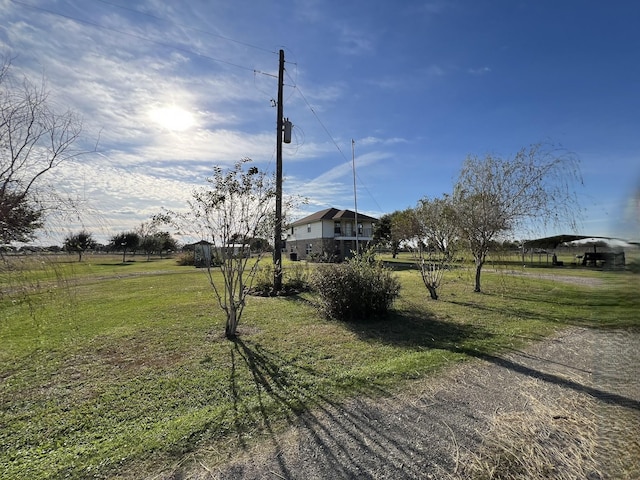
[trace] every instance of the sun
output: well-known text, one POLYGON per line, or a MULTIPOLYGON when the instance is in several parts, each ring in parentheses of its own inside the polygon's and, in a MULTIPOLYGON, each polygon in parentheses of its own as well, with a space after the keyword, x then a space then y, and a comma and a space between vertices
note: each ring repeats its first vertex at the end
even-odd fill
POLYGON ((191 127, 195 124, 195 118, 189 111, 177 106, 165 106, 167 107, 156 108, 150 111, 149 116, 150 114, 151 119, 166 129, 173 131, 184 131, 191 127))

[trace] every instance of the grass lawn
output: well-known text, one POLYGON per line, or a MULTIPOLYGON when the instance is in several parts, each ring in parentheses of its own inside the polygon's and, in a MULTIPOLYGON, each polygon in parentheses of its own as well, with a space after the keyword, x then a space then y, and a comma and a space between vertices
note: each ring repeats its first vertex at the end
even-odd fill
MULTIPOLYGON (((446 365, 535 341, 567 325, 638 328, 638 277, 624 272, 579 271, 580 278, 593 278, 599 285, 560 282, 544 277, 516 276, 496 271, 483 272, 483 294, 473 294, 473 272, 462 269, 451 271, 438 302, 430 301, 416 270, 397 271, 402 284, 401 295, 388 318, 371 323, 346 324, 321 318, 313 307, 311 294, 282 298, 249 298, 236 342, 223 339, 224 321, 203 272, 189 267, 177 267, 174 260, 136 261, 122 264, 116 259, 88 257, 79 265, 72 256, 55 265, 45 264, 20 278, 6 275, 0 282, 4 294, 0 299, 0 479, 51 478, 143 478, 205 456, 207 462, 223 461, 232 450, 244 447, 282 428, 299 414, 325 402, 360 394, 385 395, 404 381, 432 374, 446 365), (22 281, 32 286, 26 291, 15 289, 22 281)), ((572 275, 573 270, 544 270, 544 274, 572 275)))

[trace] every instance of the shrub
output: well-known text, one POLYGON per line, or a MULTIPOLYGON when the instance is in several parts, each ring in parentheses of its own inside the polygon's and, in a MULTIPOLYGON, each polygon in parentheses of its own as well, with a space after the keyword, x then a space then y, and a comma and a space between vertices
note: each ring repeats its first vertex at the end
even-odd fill
POLYGON ((274 291, 274 269, 273 264, 265 263, 259 267, 253 280, 249 293, 253 295, 263 296, 280 295, 290 295, 309 290, 309 274, 306 264, 296 263, 294 265, 283 270, 283 289, 279 292, 274 291))
POLYGON ((308 261, 314 263, 335 263, 339 261, 338 257, 329 254, 325 252, 322 253, 318 252, 311 252, 308 257, 308 261))
POLYGON ((194 252, 191 250, 186 250, 181 253, 176 260, 177 264, 181 266, 193 266, 194 264, 194 252))
POLYGON ((381 262, 375 261, 373 253, 365 253, 352 258, 345 263, 324 265, 318 268, 311 276, 311 282, 312 286, 319 296, 319 307, 323 314, 330 318, 345 320, 367 320, 384 315, 390 308, 400 289, 400 283, 390 270, 384 267, 381 262))
POLYGON ((264 261, 259 267, 254 277, 251 292, 254 294, 270 294, 273 290, 274 285, 273 281, 274 273, 273 264, 264 261))
POLYGON ((285 288, 287 288, 299 291, 306 291, 309 287, 309 271, 307 263, 296 262, 290 267, 284 270, 284 278, 285 288))

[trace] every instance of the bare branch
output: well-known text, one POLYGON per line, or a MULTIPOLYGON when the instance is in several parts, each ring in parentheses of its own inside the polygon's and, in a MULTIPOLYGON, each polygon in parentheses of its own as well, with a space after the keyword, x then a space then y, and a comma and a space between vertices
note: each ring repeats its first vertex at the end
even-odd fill
POLYGON ((9 74, 10 61, 5 59, 0 68, 0 241, 5 244, 14 241, 25 241, 33 237, 35 230, 42 227, 47 204, 51 203, 60 206, 65 202, 55 193, 55 188, 45 183, 45 178, 50 171, 59 167, 63 162, 84 153, 75 148, 82 131, 82 122, 72 110, 60 113, 52 108, 45 80, 38 86, 25 78, 17 83, 9 74))
POLYGON ((558 225, 563 221, 571 228, 575 227, 579 214, 578 204, 574 186, 582 181, 577 157, 564 149, 554 146, 537 144, 520 150, 512 159, 503 159, 489 155, 484 158, 470 157, 466 160, 454 189, 457 222, 461 235, 468 243, 476 263, 476 291, 480 291, 480 272, 492 242, 502 235, 515 232, 524 233, 546 228, 549 224, 558 225))

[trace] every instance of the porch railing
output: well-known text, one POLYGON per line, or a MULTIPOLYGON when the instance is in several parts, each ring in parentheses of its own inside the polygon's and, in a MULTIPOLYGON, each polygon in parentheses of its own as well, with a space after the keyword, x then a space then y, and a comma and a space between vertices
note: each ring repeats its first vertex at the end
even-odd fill
MULTIPOLYGON (((350 232, 345 232, 340 229, 334 229, 334 237, 344 237, 355 238, 356 236, 355 229, 350 232)), ((358 237, 373 237, 373 229, 370 227, 366 227, 358 232, 358 237)))

